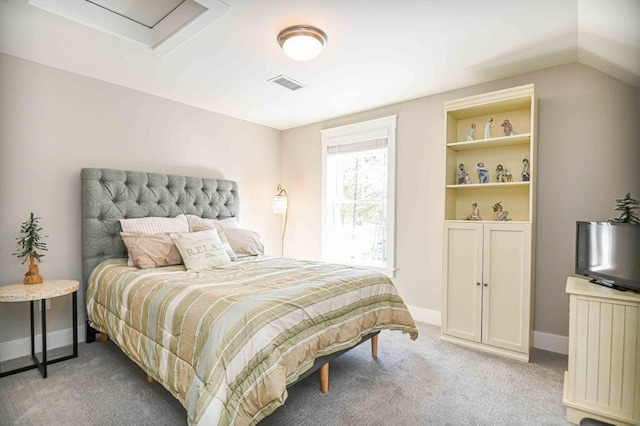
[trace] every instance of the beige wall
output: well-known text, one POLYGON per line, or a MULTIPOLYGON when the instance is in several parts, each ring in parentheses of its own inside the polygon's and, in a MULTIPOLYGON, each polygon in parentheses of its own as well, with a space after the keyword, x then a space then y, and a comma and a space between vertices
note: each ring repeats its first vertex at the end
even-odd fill
POLYGON ((283 182, 289 193, 291 207, 284 255, 313 259, 320 259, 321 201, 321 141, 320 130, 393 114, 398 114, 397 141, 396 257, 397 274, 394 281, 408 305, 440 312, 443 256, 442 241, 444 166, 444 101, 533 82, 539 99, 537 226, 535 309, 535 330, 556 335, 568 336, 568 297, 564 294, 565 280, 574 270, 575 220, 603 220, 616 216, 614 199, 630 191, 637 199, 640 195, 640 178, 637 173, 640 154, 640 91, 584 65, 571 64, 385 107, 366 112, 289 130, 283 132, 283 182))
MULTIPOLYGON (((320 258, 321 129, 394 114, 398 114, 396 284, 408 305, 440 311, 442 271, 443 118, 443 101, 533 82, 539 97, 539 130, 537 244, 535 330, 567 336, 568 324, 568 299, 564 293, 565 277, 573 272, 574 222, 583 219, 606 219, 615 216, 613 199, 629 191, 638 198, 640 186, 637 170, 640 153, 640 91, 579 63, 563 66, 393 105, 283 132, 184 105, 128 89, 0 54, 0 277, 0 284, 19 282, 25 269, 13 255, 20 225, 32 210, 43 219, 49 250, 40 267, 46 278, 81 278, 80 173, 81 167, 105 167, 238 180, 241 192, 241 219, 244 226, 260 231, 269 253, 279 254, 279 218, 270 212, 271 197, 280 179, 291 196, 285 255, 313 259, 320 258)), ((0 343, 28 336, 28 305, 1 303, 0 308, 0 343)), ((69 301, 54 298, 49 324, 51 330, 69 328, 69 301)))
MULTIPOLYGON (((47 67, 5 55, 0 56, 0 284, 21 282, 25 267, 12 253, 17 249, 15 238, 19 236, 19 225, 27 219, 31 211, 42 218, 41 223, 49 237, 45 240, 49 250, 39 266, 44 278, 62 278, 81 279, 81 199, 80 168, 99 167, 237 180, 240 189, 242 225, 260 232, 268 252, 278 254, 280 250, 279 226, 281 218, 271 213, 271 200, 281 176, 281 131, 195 108, 104 82, 47 67)), ((0 303, 0 343, 29 335, 28 304, 0 303)), ((69 297, 53 299, 48 321, 50 330, 70 328, 69 297)), ((85 318, 81 307, 80 320, 85 318)))

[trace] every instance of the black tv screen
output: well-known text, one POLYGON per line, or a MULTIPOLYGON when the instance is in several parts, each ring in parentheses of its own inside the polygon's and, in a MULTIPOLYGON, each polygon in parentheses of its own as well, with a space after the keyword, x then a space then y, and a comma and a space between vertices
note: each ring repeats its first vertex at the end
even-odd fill
POLYGON ((607 222, 577 222, 576 239, 576 274, 594 278, 597 283, 623 290, 627 289, 640 292, 640 224, 613 223, 607 222))

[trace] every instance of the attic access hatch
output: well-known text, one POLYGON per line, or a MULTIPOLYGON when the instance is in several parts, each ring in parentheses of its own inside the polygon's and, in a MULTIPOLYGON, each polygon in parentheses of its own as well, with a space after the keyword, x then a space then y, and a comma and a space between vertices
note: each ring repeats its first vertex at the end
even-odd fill
POLYGON ((143 45, 161 55, 165 54, 230 11, 230 7, 219 0, 29 0, 29 4, 85 25, 126 38, 143 45))

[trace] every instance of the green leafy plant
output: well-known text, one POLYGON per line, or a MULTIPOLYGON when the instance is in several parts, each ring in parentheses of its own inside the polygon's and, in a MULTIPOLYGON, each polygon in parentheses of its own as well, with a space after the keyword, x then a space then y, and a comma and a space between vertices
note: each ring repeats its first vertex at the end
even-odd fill
POLYGON ((627 193, 624 198, 620 198, 616 199, 616 205, 615 210, 623 212, 618 217, 610 220, 610 222, 619 223, 640 223, 640 219, 637 215, 633 210, 640 209, 640 203, 636 199, 631 198, 630 193, 627 193))
POLYGON ((24 235, 16 240, 18 240, 19 251, 13 254, 20 258, 24 258, 22 265, 28 260, 41 260, 39 259, 45 255, 40 252, 48 250, 45 243, 40 239, 48 237, 39 235, 43 229, 38 222, 40 218, 38 217, 34 217, 34 213, 30 212, 30 219, 21 225, 21 233, 24 235))

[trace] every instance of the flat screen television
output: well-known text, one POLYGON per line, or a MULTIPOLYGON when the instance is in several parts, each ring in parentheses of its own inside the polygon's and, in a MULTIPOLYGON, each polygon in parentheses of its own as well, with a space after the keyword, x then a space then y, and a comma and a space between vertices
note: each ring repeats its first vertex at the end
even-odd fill
POLYGON ((576 251, 575 274, 593 278, 592 282, 621 290, 631 290, 640 293, 640 224, 636 224, 601 222, 586 222, 578 221, 576 232, 576 251))

